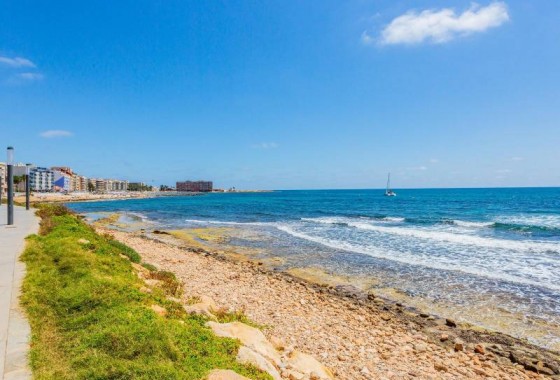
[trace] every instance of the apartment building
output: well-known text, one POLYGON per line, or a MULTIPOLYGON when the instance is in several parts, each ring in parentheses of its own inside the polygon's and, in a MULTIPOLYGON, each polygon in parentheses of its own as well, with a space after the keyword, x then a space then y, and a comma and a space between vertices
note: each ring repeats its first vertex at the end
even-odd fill
POLYGON ((49 169, 41 167, 32 167, 30 170, 30 187, 31 191, 44 192, 48 192, 53 190, 54 176, 54 172, 49 169))
POLYGON ((176 190, 183 192, 211 192, 213 189, 213 181, 184 181, 182 182, 176 182, 176 190))

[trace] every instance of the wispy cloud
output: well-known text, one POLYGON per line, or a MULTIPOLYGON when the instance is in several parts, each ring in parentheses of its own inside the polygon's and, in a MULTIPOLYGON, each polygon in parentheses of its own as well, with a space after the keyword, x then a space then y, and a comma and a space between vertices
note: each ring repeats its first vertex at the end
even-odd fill
POLYGON ((69 137, 73 136, 73 133, 69 131, 63 130, 46 130, 48 131, 41 132, 39 135, 44 138, 52 138, 65 137, 69 137))
POLYGON ((252 146, 253 148, 258 149, 274 149, 278 147, 279 146, 277 143, 273 142, 260 142, 262 143, 254 144, 252 146))
MULTIPOLYGON (((497 27, 509 20, 509 16, 506 3, 499 1, 482 7, 474 2, 464 13, 457 14, 454 9, 448 8, 437 10, 431 9, 420 11, 410 11, 392 20, 382 31, 378 42, 383 45, 402 44, 417 44, 425 42, 438 43, 444 43, 462 36, 485 31, 491 28, 497 27)), ((365 43, 373 43, 373 37, 364 32, 361 39, 365 43)))
POLYGON ((512 159, 510 160, 515 161, 523 161, 524 159, 524 157, 516 156, 510 158, 512 159))
POLYGON ((428 161, 433 164, 438 163, 439 163, 439 159, 433 158, 432 158, 428 161))
POLYGON ((20 57, 16 57, 12 58, 3 56, 0 56, 0 64, 16 68, 33 68, 37 66, 34 63, 28 59, 20 57))
POLYGON ((510 173, 513 171, 510 169, 499 169, 495 171, 497 172, 495 173, 504 174, 510 173))
POLYGON ((15 77, 21 80, 28 81, 38 81, 43 79, 44 77, 44 75, 39 73, 27 72, 23 72, 25 73, 20 73, 15 75, 15 77))

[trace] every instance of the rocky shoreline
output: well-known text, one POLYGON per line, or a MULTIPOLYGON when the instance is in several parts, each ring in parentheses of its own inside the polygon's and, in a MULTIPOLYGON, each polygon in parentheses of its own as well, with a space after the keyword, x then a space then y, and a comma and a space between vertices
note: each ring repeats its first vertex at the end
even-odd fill
POLYGON ((173 271, 184 284, 185 294, 183 302, 188 303, 190 299, 207 296, 215 300, 218 305, 231 311, 241 311, 258 324, 264 326, 263 331, 268 338, 278 337, 290 347, 310 353, 332 370, 338 379, 403 379, 426 378, 433 379, 480 378, 511 379, 560 378, 560 355, 504 334, 486 331, 450 320, 419 312, 400 304, 364 292, 350 285, 325 285, 315 284, 289 274, 268 269, 263 263, 230 256, 225 252, 189 245, 166 234, 151 234, 117 231, 97 225, 99 232, 107 233, 138 251, 148 261, 161 269, 173 271))

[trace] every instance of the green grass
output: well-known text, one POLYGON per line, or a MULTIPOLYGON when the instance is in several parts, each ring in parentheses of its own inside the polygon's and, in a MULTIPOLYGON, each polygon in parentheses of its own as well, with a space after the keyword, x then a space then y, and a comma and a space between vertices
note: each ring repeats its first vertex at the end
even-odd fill
MULTIPOLYGON (((187 316, 179 304, 165 299, 169 289, 162 289, 146 295, 138 290, 143 284, 134 273, 130 261, 122 256, 135 260, 137 253, 127 247, 95 233, 93 229, 59 205, 42 205, 37 213, 42 217, 41 235, 30 235, 23 259, 27 266, 27 274, 23 285, 22 302, 27 312, 32 330, 30 361, 35 379, 201 379, 213 368, 231 369, 252 379, 270 379, 269 375, 249 366, 241 365, 234 360, 240 343, 235 340, 215 337, 205 326, 203 317, 187 316), (150 308, 154 303, 164 307, 169 311, 166 317, 156 315, 150 308), (78 239, 87 239, 89 244, 79 244, 78 239)), ((155 275, 166 283, 173 283, 174 275, 155 271, 155 275)))

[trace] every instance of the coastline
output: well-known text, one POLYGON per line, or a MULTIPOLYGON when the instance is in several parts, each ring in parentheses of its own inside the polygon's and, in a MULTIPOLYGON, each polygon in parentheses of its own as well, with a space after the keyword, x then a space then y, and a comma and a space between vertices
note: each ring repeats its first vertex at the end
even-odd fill
POLYGON ((339 379, 373 378, 505 378, 520 379, 541 378, 543 374, 558 376, 558 354, 501 333, 485 331, 473 326, 462 324, 418 312, 401 304, 369 294, 349 285, 321 285, 291 274, 269 270, 264 262, 254 262, 247 258, 211 250, 206 247, 177 239, 165 233, 148 235, 141 231, 137 232, 116 231, 96 223, 95 228, 101 233, 107 233, 136 250, 161 269, 173 271, 183 281, 190 293, 185 295, 185 301, 192 297, 209 296, 231 311, 242 310, 252 319, 266 327, 265 334, 279 336, 287 343, 311 353, 336 372, 339 379))
MULTIPOLYGON (((49 193, 31 193, 30 200, 31 203, 63 203, 86 202, 119 200, 136 199, 144 199, 164 197, 199 196, 207 194, 205 193, 167 191, 147 191, 143 192, 129 191, 124 192, 96 193, 67 193, 69 194, 48 192, 49 193)), ((262 193, 273 192, 273 190, 237 190, 231 193, 262 193)), ((25 194, 17 193, 13 199, 17 203, 25 204, 25 194)), ((217 191, 210 194, 228 194, 231 192, 223 192, 217 191)))

